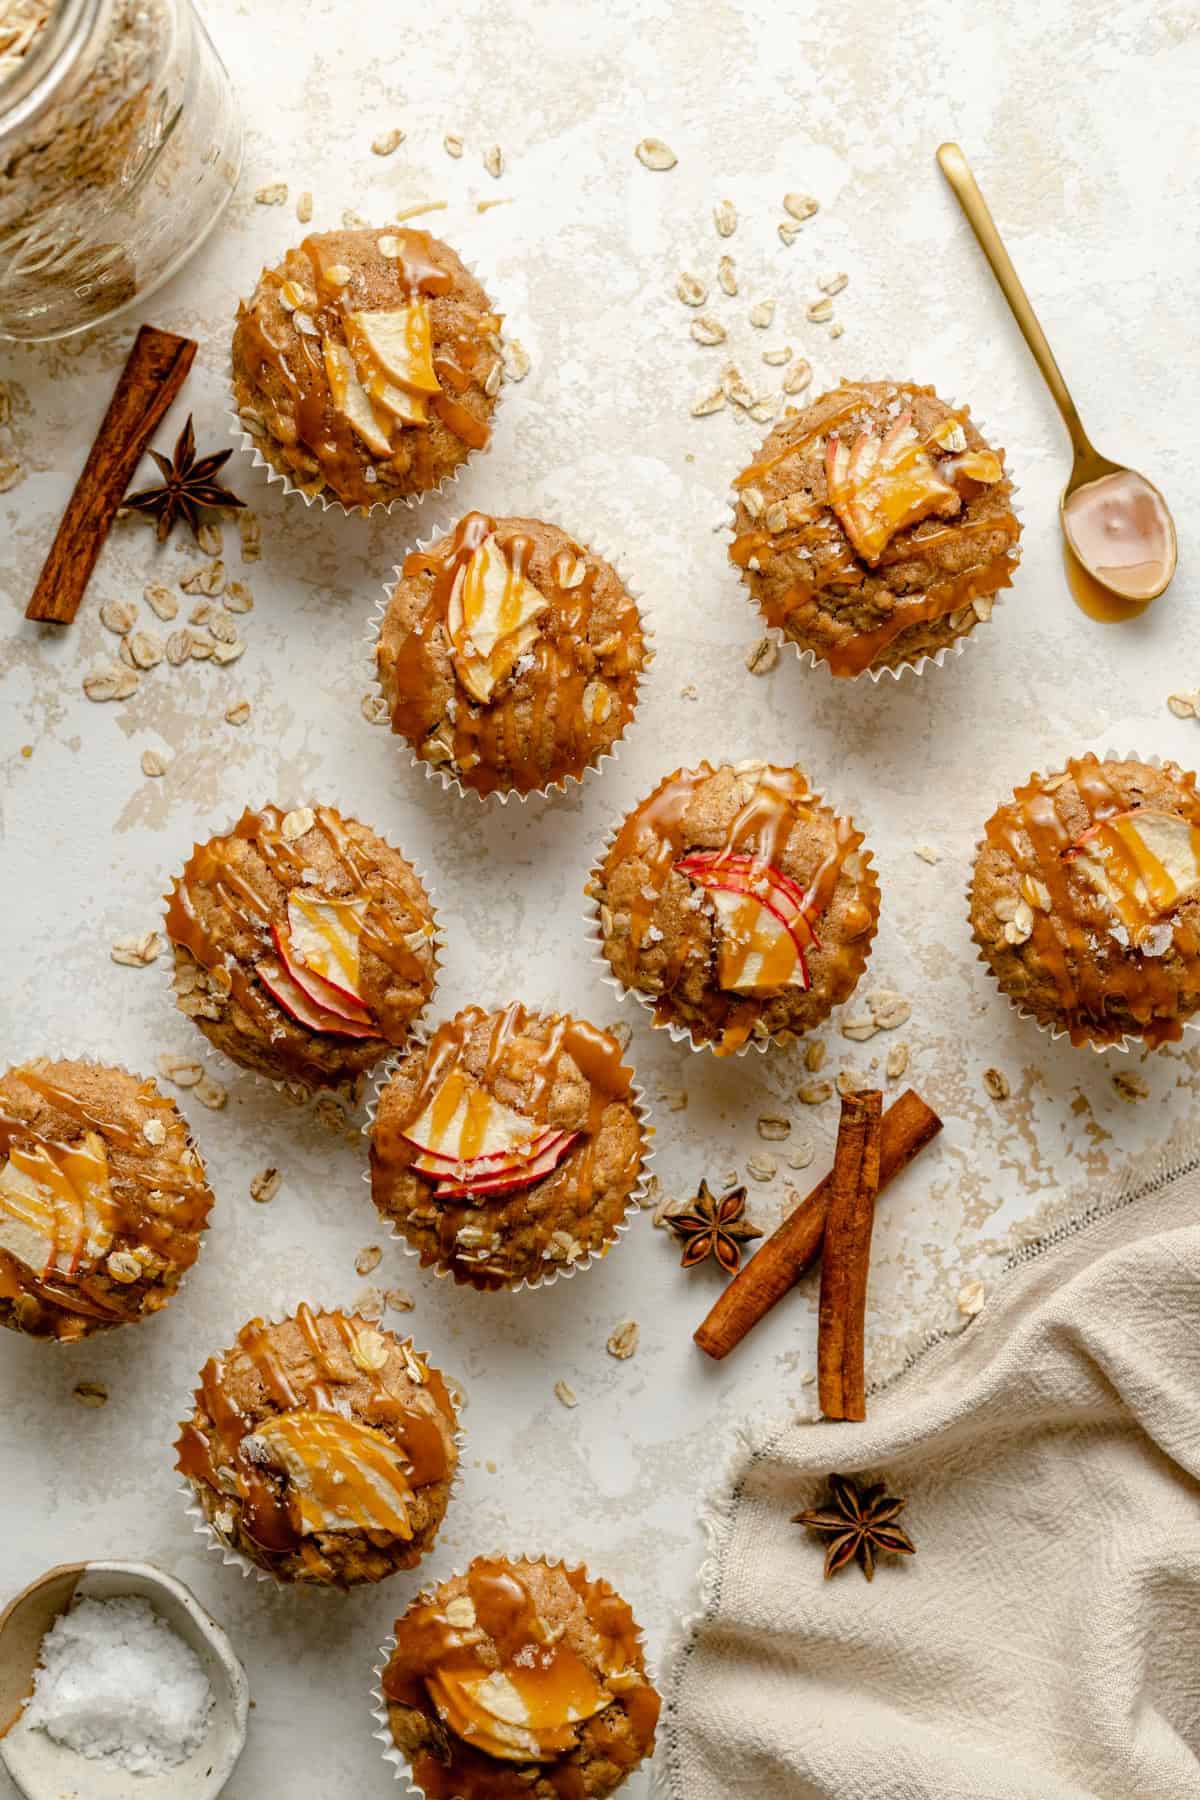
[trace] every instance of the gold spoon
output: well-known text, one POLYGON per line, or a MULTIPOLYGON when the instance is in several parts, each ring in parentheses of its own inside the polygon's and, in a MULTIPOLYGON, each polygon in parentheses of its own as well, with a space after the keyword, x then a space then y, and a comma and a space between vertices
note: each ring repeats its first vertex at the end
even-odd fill
POLYGON ((1178 563, 1175 525, 1162 494, 1146 477, 1101 455, 1091 444, 1046 338, 960 146, 946 142, 937 149, 937 160, 970 224, 1067 427, 1074 453, 1073 466, 1059 503, 1069 577, 1077 602, 1092 616, 1110 621, 1137 615, 1169 585, 1178 563))

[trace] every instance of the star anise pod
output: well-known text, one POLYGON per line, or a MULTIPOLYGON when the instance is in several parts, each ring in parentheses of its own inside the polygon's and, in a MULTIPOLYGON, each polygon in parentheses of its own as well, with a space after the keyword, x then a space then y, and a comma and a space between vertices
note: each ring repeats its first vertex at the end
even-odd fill
POLYGON ((164 542, 169 535, 177 517, 182 517, 197 537, 201 508, 242 507, 246 504, 213 479, 232 453, 231 448, 197 459, 192 416, 190 415, 176 443, 170 460, 151 448, 150 453, 164 478, 163 485, 144 489, 125 497, 123 506, 157 518, 157 541, 164 542))
POLYGON ((732 1275, 740 1265, 743 1242, 762 1237, 762 1232, 744 1217, 747 1193, 745 1186, 731 1189, 719 1199, 712 1195, 706 1181, 702 1179, 698 1193, 685 1209, 666 1213, 666 1222, 684 1244, 681 1266, 689 1269, 713 1254, 723 1269, 732 1275))
POLYGON ((832 1472, 828 1478, 833 1495, 827 1507, 798 1513, 792 1521, 830 1538, 824 1572, 827 1579, 856 1558, 869 1582, 873 1577, 877 1553, 913 1555, 917 1549, 905 1531, 894 1522, 906 1503, 903 1498, 887 1495, 883 1483, 861 1490, 852 1479, 832 1472))

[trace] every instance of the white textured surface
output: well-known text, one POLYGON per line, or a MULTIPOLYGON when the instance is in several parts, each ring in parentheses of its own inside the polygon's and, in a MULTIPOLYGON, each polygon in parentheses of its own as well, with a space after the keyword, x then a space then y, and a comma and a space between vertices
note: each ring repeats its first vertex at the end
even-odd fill
MULTIPOLYGON (((943 1141, 881 1206, 870 1318, 873 1367, 885 1370, 930 1328, 955 1323, 954 1299, 1065 1180, 1104 1174, 1186 1112, 1200 1083, 1195 1051, 1132 1058, 1151 1094, 1133 1105, 1112 1089, 1113 1062, 1050 1044, 1014 1016, 973 962, 961 897, 972 843, 994 802, 1031 768, 1113 740, 1195 762, 1196 727, 1169 717, 1166 693, 1193 686, 1189 500, 1200 472, 1189 440, 1197 28, 1189 9, 1081 0, 950 8, 920 0, 764 9, 696 0, 607 7, 459 5, 419 34, 383 1, 307 0, 287 13, 218 0, 207 16, 251 113, 246 174, 232 213, 198 262, 145 308, 152 321, 199 335, 202 349, 186 395, 204 449, 224 438, 222 383, 233 298, 295 236, 294 194, 312 188, 318 226, 428 198, 452 203, 427 221, 485 267, 535 366, 508 394, 494 452, 461 483, 462 502, 562 517, 613 546, 654 607, 661 653, 620 765, 567 801, 481 817, 425 783, 386 734, 363 723, 361 642, 379 586, 422 516, 360 522, 305 512, 237 459, 230 476, 263 516, 263 560, 244 571, 228 530, 229 566, 256 594, 240 664, 155 670, 123 707, 89 705, 79 680, 116 643, 98 624, 97 605, 198 560, 183 542, 159 555, 137 521, 113 534, 76 627, 55 636, 24 625, 19 614, 128 343, 128 324, 58 347, 0 350, 0 376, 17 384, 16 447, 29 473, 0 503, 4 538, 2 1009, 5 1058, 77 1046, 141 1069, 196 1042, 153 970, 111 964, 110 940, 154 923, 162 884, 192 843, 250 800, 331 797, 387 832, 432 870, 450 940, 440 1003, 515 997, 614 1017, 578 922, 587 859, 610 819, 681 759, 792 756, 867 828, 885 891, 872 979, 913 999, 911 1080, 948 1119, 943 1141), (1026 510, 1025 560, 1015 588, 957 662, 917 683, 841 686, 784 660, 759 680, 741 662, 758 631, 714 532, 727 483, 763 428, 687 412, 729 358, 694 345, 672 286, 681 267, 704 274, 749 380, 767 344, 790 342, 813 361, 818 388, 843 373, 912 375, 970 403, 1008 450, 1026 510), (943 136, 964 142, 1101 448, 1139 463, 1178 502, 1184 567, 1168 597, 1134 626, 1100 629, 1075 612, 1059 572, 1055 502, 1067 466, 1062 429, 932 159, 943 136), (803 319, 819 275, 848 270, 839 343, 803 319), (774 230, 787 189, 817 194, 823 209, 786 250, 774 230), (647 133, 673 144, 679 167, 652 175, 632 156, 647 133), (743 216, 735 237, 717 240, 710 207, 730 195, 743 216), (980 1087, 986 1065, 1008 1073, 1014 1097, 998 1108, 980 1087), (373 158, 368 141, 395 122, 409 135, 393 158, 373 158), (714 289, 722 250, 743 276, 737 301, 714 289), (751 331, 748 304, 777 298, 777 328, 751 331), (286 209, 256 207, 255 188, 289 181, 286 209), (163 781, 138 772, 148 746, 174 759, 163 781), (239 732, 222 715, 244 694, 255 714, 239 732), (498 183, 480 165, 492 141, 508 159, 498 183), (468 139, 461 163, 440 149, 446 130, 468 139), (937 868, 912 855, 917 842, 942 849, 937 868), (480 216, 472 201, 503 196, 513 203, 480 216)), ((64 1557, 144 1554, 195 1585, 247 1660, 257 1707, 230 1800, 390 1791, 368 1724, 369 1666, 413 1579, 350 1597, 274 1593, 224 1571, 190 1534, 175 1492, 169 1443, 200 1364, 252 1311, 358 1292, 355 1251, 383 1239, 359 1176, 362 1159, 231 1070, 228 1110, 212 1115, 184 1095, 219 1197, 205 1257, 165 1317, 77 1351, 4 1341, 0 1595, 64 1557), (283 1192, 265 1209, 248 1200, 249 1177, 267 1162, 285 1170, 283 1192), (107 1382, 108 1407, 88 1412, 70 1398, 78 1379, 107 1382)), ((700 1551, 695 1519, 737 1419, 809 1406, 816 1290, 795 1297, 725 1366, 706 1365, 689 1342, 717 1282, 678 1271, 670 1243, 644 1219, 600 1269, 512 1303, 435 1286, 390 1244, 372 1282, 411 1288, 416 1341, 469 1387, 467 1479, 433 1562, 442 1571, 485 1549, 536 1544, 588 1560, 624 1588, 660 1652, 700 1551), (622 1316, 642 1324, 638 1355, 617 1364, 603 1342, 622 1316), (552 1395, 561 1376, 581 1399, 570 1413, 552 1395)), ((834 1112, 797 1106, 795 1054, 718 1064, 671 1045, 626 1008, 646 1089, 687 1087, 687 1111, 659 1111, 662 1180, 680 1194, 758 1150, 756 1114, 786 1110, 826 1155, 834 1112)), ((829 1066, 865 1066, 893 1037, 850 1045, 831 1028, 829 1066)), ((751 1196, 765 1227, 784 1207, 778 1180, 751 1196)))

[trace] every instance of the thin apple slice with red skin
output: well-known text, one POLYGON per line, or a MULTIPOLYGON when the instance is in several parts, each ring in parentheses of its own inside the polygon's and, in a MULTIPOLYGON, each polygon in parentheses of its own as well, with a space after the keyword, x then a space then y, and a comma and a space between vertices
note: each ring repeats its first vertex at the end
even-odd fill
POLYGON ((702 853, 682 860, 675 865, 681 873, 705 888, 743 894, 755 899, 777 918, 790 934, 801 958, 809 948, 820 948, 819 940, 806 911, 804 890, 770 865, 748 857, 722 858, 719 853, 702 853))
POLYGON ((323 898, 301 891, 289 895, 287 910, 287 928, 293 956, 330 986, 360 1006, 365 1006, 359 982, 359 941, 368 903, 365 898, 347 900, 323 898))
POLYGON ((290 978, 320 1010, 331 1013, 342 1020, 356 1025, 373 1026, 374 1022, 368 1010, 346 993, 309 969, 295 953, 285 930, 277 925, 272 927, 272 935, 284 969, 290 978))
POLYGON ((472 1196, 486 1196, 499 1194, 534 1185, 554 1172, 579 1136, 577 1132, 564 1132, 537 1158, 525 1161, 516 1172, 500 1176, 484 1177, 476 1181, 461 1183, 439 1183, 434 1192, 435 1199, 468 1198, 472 1196))
MULTIPOLYGON (((1125 810, 1091 824, 1062 855, 1065 862, 1083 862, 1093 882, 1118 911, 1132 907, 1157 918, 1175 910, 1200 889, 1200 864, 1196 827, 1184 816, 1148 806, 1125 810), (1109 874, 1106 858, 1092 849, 1105 832, 1115 835, 1122 845, 1124 855, 1135 864, 1135 883, 1133 887, 1109 874)), ((1126 924, 1137 923, 1136 916, 1125 919, 1126 924)))
POLYGON ((871 427, 860 432, 849 450, 836 435, 830 436, 826 448, 826 474, 829 502, 858 554, 870 565, 876 564, 894 535, 933 513, 960 510, 961 498, 929 456, 908 412, 901 414, 881 437, 871 427))
POLYGON ((361 1025, 315 1003, 293 979, 282 964, 265 957, 256 964, 256 972, 268 992, 280 1007, 299 1024, 314 1032, 357 1039, 379 1038, 378 1027, 361 1025))
POLYGON ((675 866, 691 877, 693 871, 706 874, 710 871, 727 871, 736 876, 754 879, 765 879, 771 887, 781 890, 791 899, 799 911, 804 911, 807 895, 802 886, 774 866, 758 858, 746 856, 730 856, 724 852, 692 852, 675 866))
POLYGON ((440 1179, 451 1178, 465 1180, 479 1174, 500 1173, 515 1169, 528 1160, 541 1154, 560 1133, 556 1128, 547 1128, 530 1139, 527 1144, 468 1159, 458 1159, 441 1153, 423 1152, 414 1158, 410 1166, 416 1171, 440 1179))

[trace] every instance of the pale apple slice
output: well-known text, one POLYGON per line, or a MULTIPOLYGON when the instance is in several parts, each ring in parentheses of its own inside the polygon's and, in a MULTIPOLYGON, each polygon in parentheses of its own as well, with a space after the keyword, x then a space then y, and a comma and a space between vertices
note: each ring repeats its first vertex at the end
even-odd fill
POLYGON ((372 365, 390 381, 423 394, 435 394, 442 391, 433 366, 432 349, 432 323, 428 300, 418 299, 400 308, 380 311, 359 311, 347 314, 348 332, 357 352, 366 367, 372 365))
POLYGON ((515 1663, 498 1670, 438 1668, 427 1680, 427 1688, 442 1719, 456 1735, 485 1753, 506 1761, 549 1760, 568 1755, 578 1741, 576 1727, 610 1706, 613 1696, 598 1682, 576 1651, 560 1643, 525 1666, 515 1663))
POLYGON ((826 475, 829 500, 856 551, 868 564, 876 564, 893 535, 933 513, 958 512, 962 503, 955 487, 945 480, 926 451, 908 413, 902 414, 882 439, 872 430, 863 431, 849 448, 835 434, 829 437, 826 448, 826 475))
POLYGON ((304 965, 296 955, 285 928, 273 926, 272 933, 280 959, 287 974, 317 1007, 355 1024, 372 1025, 374 1021, 370 1012, 341 989, 326 981, 304 965))
POLYGON ((553 1128, 548 1128, 517 1148, 479 1156, 463 1161, 442 1153, 423 1152, 413 1159, 411 1166, 415 1171, 442 1179, 464 1180, 480 1175, 503 1173, 542 1153, 561 1133, 553 1128))
POLYGON ((408 1463, 403 1451, 381 1431, 329 1411, 302 1409, 276 1415, 257 1428, 249 1445, 252 1461, 281 1468, 288 1478, 288 1504, 294 1525, 304 1533, 360 1530, 382 1531, 409 1541, 413 1534, 409 1511, 413 1496, 408 1463))
POLYGON ((540 634, 540 622, 551 605, 544 594, 515 570, 492 535, 481 543, 455 577, 447 610, 447 629, 453 649, 456 674, 471 696, 486 705, 498 685, 503 682, 540 634))
POLYGON ((711 894, 720 927, 717 974, 718 984, 727 991, 748 994, 773 992, 789 986, 805 991, 811 986, 806 960, 789 927, 755 895, 723 889, 712 889, 711 894))
POLYGON ((254 966, 263 985, 280 1007, 298 1023, 312 1031, 358 1039, 379 1037, 378 1028, 373 1025, 363 1025, 315 1003, 294 980, 281 963, 265 957, 254 966))
POLYGON ((390 423, 376 409, 358 377, 353 357, 348 347, 329 336, 323 338, 323 352, 326 374, 334 407, 373 453, 383 458, 392 454, 390 423))
POLYGON ((542 1130, 534 1121, 504 1104, 468 1076, 458 1066, 451 1069, 419 1116, 400 1135, 421 1152, 442 1156, 457 1164, 512 1151, 531 1142, 542 1130))
POLYGON ((288 900, 288 932, 293 953, 313 972, 359 1005, 364 1004, 360 983, 360 954, 361 936, 369 903, 368 898, 328 899, 294 890, 288 900))
POLYGON ((0 1169, 0 1250, 6 1251, 38 1277, 46 1276, 54 1269, 57 1253, 57 1211, 52 1197, 41 1182, 35 1178, 11 1155, 0 1169))
POLYGON ((495 1195, 534 1185, 554 1172, 574 1144, 579 1134, 574 1132, 562 1132, 537 1156, 521 1160, 510 1172, 482 1174, 466 1180, 440 1180, 435 1190, 435 1198, 440 1199, 495 1195))
POLYGON ((1200 892, 1200 828, 1178 814, 1151 808, 1134 808, 1094 824, 1063 854, 1115 910, 1123 923, 1133 932, 1155 922, 1200 892))
POLYGON ((367 395, 377 407, 381 407, 402 425, 427 425, 429 420, 427 400, 423 395, 398 387, 381 374, 367 377, 363 383, 367 395))
POLYGON ((801 955, 810 947, 819 947, 819 941, 807 910, 808 896, 799 884, 772 865, 751 857, 720 852, 695 852, 677 862, 677 869, 698 885, 711 889, 752 895, 776 915, 792 934, 801 955))
POLYGON ((80 1142, 70 1147, 64 1147, 58 1153, 62 1169, 81 1201, 83 1213, 84 1249, 88 1256, 96 1258, 106 1253, 113 1242, 117 1217, 117 1208, 113 1199, 106 1143, 97 1132, 87 1131, 80 1142))

